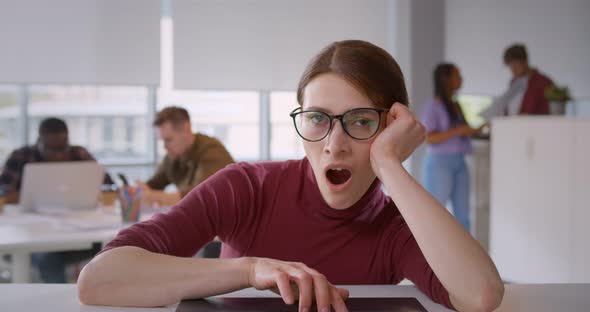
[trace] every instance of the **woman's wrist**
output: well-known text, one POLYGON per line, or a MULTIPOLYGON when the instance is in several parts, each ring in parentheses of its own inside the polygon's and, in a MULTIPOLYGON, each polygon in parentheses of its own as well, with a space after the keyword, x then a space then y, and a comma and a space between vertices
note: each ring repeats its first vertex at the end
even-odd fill
POLYGON ((239 268, 240 274, 240 281, 241 281, 240 285, 244 288, 253 287, 254 274, 254 269, 256 258, 250 257, 243 257, 235 259, 239 268))
POLYGON ((461 136, 461 132, 459 127, 454 127, 456 128, 451 128, 449 131, 450 137, 449 135, 449 139, 453 137, 460 136, 461 136))
POLYGON ((391 174, 395 174, 395 171, 400 168, 404 170, 402 163, 398 158, 394 156, 388 157, 375 157, 372 159, 374 172, 377 176, 381 182, 385 184, 385 180, 387 180, 387 176, 391 174))

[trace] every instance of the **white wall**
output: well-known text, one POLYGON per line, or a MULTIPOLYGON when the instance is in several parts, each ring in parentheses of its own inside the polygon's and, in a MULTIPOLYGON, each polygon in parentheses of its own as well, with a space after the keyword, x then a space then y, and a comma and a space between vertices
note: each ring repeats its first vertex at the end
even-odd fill
POLYGON ((51 1, 35 0, 0 0, 0 41, 1 45, 0 58, 0 82, 81 83, 130 84, 157 84, 159 80, 159 34, 160 0, 101 1, 97 0, 55 0, 51 1))
POLYGON ((388 40, 389 48, 388 50, 393 56, 400 66, 405 78, 408 94, 411 94, 412 86, 412 77, 411 64, 412 60, 411 31, 411 0, 389 0, 388 19, 388 31, 389 35, 388 40))
POLYGON ((463 93, 498 94, 507 87, 510 77, 508 69, 504 67, 502 57, 505 48, 515 42, 525 43, 528 49, 530 63, 549 75, 556 83, 570 86, 574 96, 583 97, 590 97, 590 1, 584 0, 468 0, 446 0, 446 43, 445 54, 447 59, 454 62, 461 68, 464 78, 463 93))
POLYGON ((364 39, 387 49, 388 27, 388 0, 357 1, 353 0, 301 1, 220 0, 214 1, 174 0, 174 46, 175 87, 181 89, 240 89, 295 90, 301 74, 310 58, 318 52, 321 48, 334 41, 346 39, 364 39))

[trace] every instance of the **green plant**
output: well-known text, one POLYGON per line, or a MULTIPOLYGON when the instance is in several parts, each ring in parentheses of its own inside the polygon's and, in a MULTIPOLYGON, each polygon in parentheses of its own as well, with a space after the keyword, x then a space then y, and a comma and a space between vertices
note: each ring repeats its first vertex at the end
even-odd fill
POLYGON ((563 102, 561 103, 567 102, 572 100, 568 87, 564 86, 565 87, 560 87, 556 85, 551 85, 553 86, 547 87, 544 91, 545 99, 551 102, 563 102))

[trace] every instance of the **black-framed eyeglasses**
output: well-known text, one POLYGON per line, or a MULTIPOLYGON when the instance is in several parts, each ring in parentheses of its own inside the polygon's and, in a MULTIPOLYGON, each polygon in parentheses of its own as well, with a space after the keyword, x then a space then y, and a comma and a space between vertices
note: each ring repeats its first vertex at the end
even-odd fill
POLYGON ((330 115, 322 111, 312 110, 303 111, 300 107, 289 113, 293 120, 295 128, 299 136, 307 141, 314 142, 321 141, 329 134, 333 127, 333 120, 336 119, 340 121, 345 132, 354 139, 359 140, 367 140, 374 136, 378 131, 380 127, 382 113, 388 111, 388 109, 376 108, 358 108, 347 111, 343 114, 339 115, 330 115))

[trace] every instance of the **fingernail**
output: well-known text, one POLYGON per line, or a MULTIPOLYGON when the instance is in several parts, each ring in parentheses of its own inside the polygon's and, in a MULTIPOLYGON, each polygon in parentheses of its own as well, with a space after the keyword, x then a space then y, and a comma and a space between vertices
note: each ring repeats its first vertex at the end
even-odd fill
POLYGON ((321 312, 330 312, 330 311, 329 307, 323 307, 321 310, 321 312))
POLYGON ((309 308, 305 307, 303 309, 302 307, 302 312, 309 312, 309 308))

